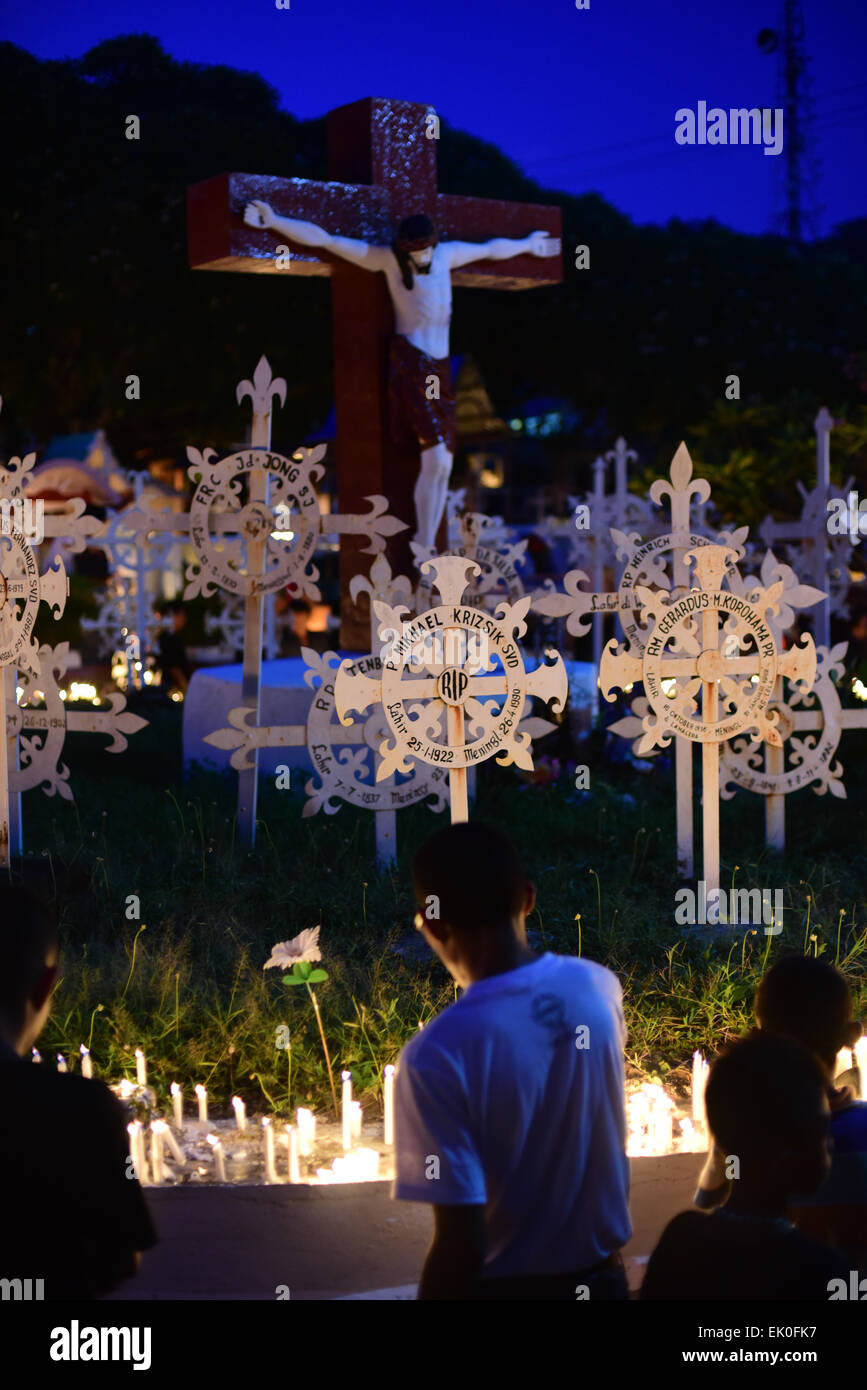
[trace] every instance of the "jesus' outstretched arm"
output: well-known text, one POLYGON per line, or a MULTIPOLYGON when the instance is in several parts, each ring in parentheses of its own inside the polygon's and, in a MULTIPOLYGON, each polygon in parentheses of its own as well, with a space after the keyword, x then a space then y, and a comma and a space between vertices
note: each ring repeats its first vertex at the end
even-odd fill
POLYGON ((343 236, 333 235, 314 223, 299 219, 279 217, 267 202, 255 200, 245 207, 244 220, 248 225, 259 228, 268 228, 289 240, 305 246, 321 248, 366 270, 379 271, 383 269, 389 254, 388 248, 343 236))
POLYGON ((542 257, 551 257, 559 254, 561 249, 560 239, 552 237, 543 231, 537 231, 524 238, 496 238, 480 243, 472 243, 457 241, 445 241, 442 248, 448 253, 450 268, 453 269, 480 260, 503 260, 526 254, 542 257))

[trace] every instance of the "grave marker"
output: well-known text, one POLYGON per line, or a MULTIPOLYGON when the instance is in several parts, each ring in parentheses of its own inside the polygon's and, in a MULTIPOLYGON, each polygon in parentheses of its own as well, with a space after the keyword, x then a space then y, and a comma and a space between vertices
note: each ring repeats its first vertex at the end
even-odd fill
POLYGON ((719 745, 744 730, 777 746, 783 742, 775 718, 768 713, 778 673, 809 689, 816 675, 816 651, 809 635, 803 645, 781 653, 767 618, 777 613, 785 581, 752 591, 747 598, 721 588, 723 576, 736 553, 726 546, 708 546, 686 552, 683 563, 693 562, 699 587, 671 600, 642 586, 636 592, 643 605, 647 638, 642 656, 610 641, 603 654, 599 680, 604 699, 611 700, 610 689, 643 681, 648 708, 643 720, 644 732, 636 747, 640 755, 669 744, 672 737, 702 744, 703 878, 709 889, 719 889, 719 745), (686 682, 667 695, 663 682, 678 677, 686 682), (665 656, 669 644, 678 655, 665 656), (701 693, 700 711, 693 697, 701 693))
MULTIPOLYGON (((766 845, 782 853, 785 848, 785 796, 811 784, 816 795, 846 796, 842 764, 833 762, 844 729, 867 728, 867 710, 842 709, 835 682, 840 677, 848 644, 844 642, 830 650, 825 646, 817 647, 817 675, 811 691, 786 690, 783 676, 777 677, 771 710, 777 717, 782 744, 766 743, 761 747, 742 739, 725 746, 722 757, 721 797, 729 800, 739 787, 765 796, 766 845)), ((793 608, 810 607, 824 599, 821 589, 799 584, 790 566, 778 562, 770 550, 765 556, 761 567, 762 581, 766 588, 776 577, 785 583, 778 613, 768 618, 778 644, 794 619, 793 608)))
MULTIPOLYGON (((689 576, 684 557, 693 549, 721 544, 733 551, 733 561, 743 556, 748 527, 720 533, 714 540, 697 532, 692 507, 704 509, 711 493, 708 481, 693 478, 693 464, 686 446, 682 441, 674 455, 667 479, 655 479, 650 488, 650 499, 659 506, 668 497, 670 513, 670 530, 649 540, 611 528, 617 558, 625 563, 616 593, 582 589, 578 585, 588 582, 588 575, 579 569, 568 572, 564 579, 564 593, 558 593, 549 582, 533 596, 534 608, 545 616, 566 617, 567 632, 584 636, 593 613, 616 612, 631 652, 640 656, 644 649, 644 640, 637 614, 641 606, 639 589, 652 583, 676 596, 689 588, 689 576), (668 555, 667 568, 661 557, 668 555)), ((678 876, 688 879, 694 877, 692 746, 679 739, 675 746, 675 771, 677 790, 678 876)), ((726 580, 734 587, 743 586, 735 563, 726 565, 726 580)))
MULTIPOLYGON (((252 445, 219 461, 213 448, 200 451, 188 446, 189 476, 196 486, 188 513, 170 512, 153 504, 127 513, 128 523, 139 533, 188 530, 197 558, 187 569, 184 599, 211 595, 219 587, 245 599, 242 690, 242 704, 251 711, 251 727, 258 726, 263 628, 263 596, 292 583, 310 598, 319 599, 318 572, 312 562, 319 536, 341 534, 367 538, 369 553, 378 554, 385 548, 385 539, 406 525, 388 514, 386 497, 369 496, 370 511, 364 515, 322 514, 315 485, 323 470, 319 465, 326 446, 298 450, 289 458, 270 450, 272 398, 285 400, 286 382, 273 378, 267 358, 261 357, 252 379, 239 382, 236 393, 238 403, 250 395, 253 410, 252 445), (277 538, 289 515, 294 536, 291 542, 277 538)), ((238 827, 244 843, 254 844, 257 788, 256 747, 238 775, 238 827)))
POLYGON ((352 669, 349 662, 342 663, 335 681, 335 702, 340 723, 352 724, 349 711, 363 712, 373 704, 383 705, 390 735, 383 741, 377 779, 409 770, 408 757, 448 770, 452 823, 468 819, 467 769, 495 755, 502 766, 511 763, 532 771, 531 734, 519 730, 527 695, 554 702, 555 711, 563 708, 568 690, 567 675, 559 653, 547 652, 554 662, 527 673, 517 639, 526 631, 525 616, 531 601, 527 595, 514 604, 501 603, 492 617, 462 602, 469 576, 479 573, 480 566, 462 557, 445 555, 424 563, 422 572, 430 572, 441 603, 406 623, 406 608, 375 601, 379 640, 388 641, 390 648, 378 679, 352 669), (407 676, 408 664, 416 658, 429 674, 407 676), (495 712, 483 703, 486 698, 500 703, 495 712), (445 737, 441 725, 443 710, 446 716, 445 737), (434 651, 417 651, 427 643, 434 651), (497 674, 485 674, 498 665, 497 674))
POLYGON ((830 647, 830 611, 844 612, 848 580, 847 561, 851 547, 844 536, 832 537, 828 531, 828 501, 832 498, 845 499, 853 480, 849 478, 841 490, 830 486, 830 435, 835 423, 824 406, 813 421, 816 437, 816 486, 808 492, 798 479, 797 486, 803 500, 801 520, 777 523, 768 515, 759 529, 761 540, 770 549, 780 542, 798 543, 800 551, 796 569, 826 595, 817 613, 815 639, 818 646, 830 647))

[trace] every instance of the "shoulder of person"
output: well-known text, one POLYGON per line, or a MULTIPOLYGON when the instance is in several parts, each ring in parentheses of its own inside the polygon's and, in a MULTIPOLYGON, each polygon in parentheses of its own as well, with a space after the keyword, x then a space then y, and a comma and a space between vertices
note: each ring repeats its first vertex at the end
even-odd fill
POLYGON ((62 1090, 58 1092, 67 1106, 88 1117, 88 1123, 102 1123, 113 1128, 122 1130, 127 1122, 126 1108, 103 1081, 95 1078, 86 1078, 68 1073, 57 1075, 57 1081, 62 1090))
POLYGON ((664 1229, 660 1240, 668 1241, 690 1238, 694 1235, 703 1235, 709 1228, 709 1216, 701 1211, 691 1210, 685 1210, 676 1214, 668 1223, 664 1229))
POLYGON ((618 977, 613 971, 598 962, 583 957, 569 956, 550 953, 551 958, 556 964, 557 968, 572 972, 576 978, 582 978, 602 991, 613 995, 619 1000, 622 996, 622 988, 618 977))
POLYGON ((867 1148, 867 1102, 853 1099, 849 1102, 832 1109, 830 1126, 836 1152, 858 1150, 867 1148))
POLYGON ((446 1058, 448 1054, 448 1039, 454 1035, 456 1018, 451 1017, 454 1003, 431 1020, 406 1043, 400 1055, 400 1065, 418 1068, 424 1065, 436 1065, 437 1060, 446 1058))

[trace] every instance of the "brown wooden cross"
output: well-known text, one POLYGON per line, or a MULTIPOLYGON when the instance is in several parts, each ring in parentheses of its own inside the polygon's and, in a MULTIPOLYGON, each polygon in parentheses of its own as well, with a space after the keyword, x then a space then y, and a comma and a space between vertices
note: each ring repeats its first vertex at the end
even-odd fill
MULTIPOLYGON (((247 227, 242 218, 245 205, 256 199, 268 201, 278 215, 314 221, 332 233, 389 245, 402 218, 421 212, 433 219, 441 240, 483 241, 496 236, 522 237, 537 229, 561 236, 561 212, 557 207, 440 194, 437 189, 436 140, 425 133, 434 128, 432 107, 416 103, 368 98, 332 110, 327 117, 328 168, 334 182, 224 172, 188 189, 188 249, 192 269, 331 276, 339 503, 343 512, 366 512, 365 497, 379 493, 389 499, 391 513, 409 524, 414 520, 413 490, 419 467, 418 450, 391 441, 387 392, 388 345, 395 326, 384 275, 367 272, 327 254, 291 244, 288 264, 278 267, 274 232, 247 227)), ((556 283, 562 279, 561 258, 521 255, 507 261, 480 261, 452 272, 454 286, 518 290, 556 283)), ((349 598, 349 583, 356 574, 368 574, 369 558, 361 554, 363 538, 344 537, 340 549, 342 646, 351 650, 368 650, 367 615, 356 612, 349 598)), ((412 566, 410 528, 391 541, 387 554, 394 572, 408 572, 412 566)), ((438 538, 445 548, 445 522, 438 538)))

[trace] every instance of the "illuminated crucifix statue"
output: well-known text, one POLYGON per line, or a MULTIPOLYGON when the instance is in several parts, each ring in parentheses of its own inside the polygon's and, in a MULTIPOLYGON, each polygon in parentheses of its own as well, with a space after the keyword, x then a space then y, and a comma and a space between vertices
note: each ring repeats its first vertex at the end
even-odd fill
MULTIPOLYGON (((391 388, 393 351, 402 350, 405 363, 419 351, 439 362, 447 355, 451 286, 514 291, 560 283, 563 270, 556 246, 562 229, 558 207, 441 193, 437 177, 438 116, 429 106, 412 102, 367 98, 330 111, 326 119, 328 181, 245 173, 221 173, 188 189, 188 241, 190 266, 201 271, 330 277, 336 433, 337 486, 341 512, 364 512, 368 495, 386 496, 391 514, 409 523, 419 474, 419 438, 430 447, 449 444, 449 428, 427 435, 428 406, 440 424, 444 415, 446 374, 434 368, 422 374, 416 401, 426 417, 422 431, 395 434, 390 397, 407 394, 391 388), (401 221, 412 214, 426 215, 437 230, 438 246, 400 252, 415 261, 408 290, 391 245, 401 221), (327 229, 333 244, 277 236, 258 221, 244 222, 244 209, 266 201, 285 227, 327 229), (372 258, 349 259, 340 249, 354 244, 372 248, 372 258), (394 269, 387 285, 385 273, 367 273, 379 258, 394 269), (542 228, 550 235, 528 242, 527 233, 542 228), (424 378, 439 375, 441 401, 432 400, 437 384, 424 378), (467 248, 467 259, 455 260, 456 242, 467 248), (535 254, 536 241, 543 242, 549 255, 535 254), (407 320, 403 304, 412 305, 415 316, 407 320), (427 306, 420 318, 414 308, 424 300, 427 306)), ((367 575, 371 564, 356 537, 346 536, 340 543, 341 646, 352 651, 369 651, 367 617, 351 602, 349 586, 356 574, 367 575)), ((420 531, 429 533, 444 505, 446 458, 442 447, 430 455, 421 500, 420 531)), ((393 573, 411 573, 411 530, 391 537, 386 554, 393 573)), ((445 549, 444 524, 437 541, 445 549)))
POLYGON ((390 345, 389 388, 393 430, 417 439, 421 464, 414 491, 417 528, 414 542, 432 548, 444 512, 455 447, 455 402, 450 378, 449 331, 452 309, 452 271, 473 262, 507 260, 523 254, 546 258, 560 254, 561 241, 539 230, 523 238, 494 238, 483 242, 439 241, 433 221, 423 214, 403 218, 391 247, 333 234, 313 222, 278 216, 267 202, 254 199, 245 210, 245 222, 306 246, 321 248, 369 272, 383 272, 394 310, 396 332, 390 345))

